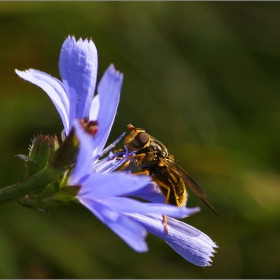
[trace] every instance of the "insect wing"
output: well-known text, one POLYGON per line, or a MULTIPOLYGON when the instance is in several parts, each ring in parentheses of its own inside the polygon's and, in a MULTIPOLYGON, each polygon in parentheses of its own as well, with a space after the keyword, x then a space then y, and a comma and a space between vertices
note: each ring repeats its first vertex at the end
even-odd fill
POLYGON ((167 159, 163 159, 172 170, 179 175, 190 188, 200 197, 206 197, 206 195, 202 188, 201 188, 189 174, 175 162, 167 159))
POLYGON ((179 175, 183 180, 189 187, 214 213, 218 216, 219 216, 217 212, 215 210, 205 198, 206 196, 205 192, 202 189, 188 173, 175 162, 165 158, 160 159, 163 160, 169 167, 171 169, 178 175, 179 175))

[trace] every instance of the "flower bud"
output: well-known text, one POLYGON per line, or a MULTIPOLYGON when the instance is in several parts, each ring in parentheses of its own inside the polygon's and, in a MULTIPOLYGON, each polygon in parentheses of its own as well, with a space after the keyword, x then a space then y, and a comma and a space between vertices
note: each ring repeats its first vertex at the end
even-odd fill
POLYGON ((33 138, 32 143, 29 154, 29 157, 27 161, 28 176, 30 176, 36 173, 42 169, 47 163, 50 157, 53 153, 58 147, 59 145, 57 137, 53 137, 49 135, 44 135, 42 134, 38 136, 33 138))

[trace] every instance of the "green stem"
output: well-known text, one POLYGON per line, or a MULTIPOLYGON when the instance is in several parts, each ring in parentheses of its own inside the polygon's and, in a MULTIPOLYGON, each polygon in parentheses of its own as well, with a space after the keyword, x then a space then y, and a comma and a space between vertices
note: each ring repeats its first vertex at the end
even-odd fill
POLYGON ((66 170, 67 169, 61 167, 57 168, 53 168, 45 167, 44 168, 35 174, 12 185, 0 189, 0 203, 3 203, 15 200, 23 196, 32 192, 38 188, 44 187, 55 180, 57 180, 66 170))
POLYGON ((9 186, 0 189, 0 203, 4 203, 18 199, 37 190, 40 192, 43 188, 52 182, 56 180, 65 172, 72 166, 76 159, 79 149, 79 141, 75 133, 74 128, 72 128, 69 134, 65 140, 59 148, 55 151, 50 154, 48 161, 45 167, 39 171, 28 178, 9 186))

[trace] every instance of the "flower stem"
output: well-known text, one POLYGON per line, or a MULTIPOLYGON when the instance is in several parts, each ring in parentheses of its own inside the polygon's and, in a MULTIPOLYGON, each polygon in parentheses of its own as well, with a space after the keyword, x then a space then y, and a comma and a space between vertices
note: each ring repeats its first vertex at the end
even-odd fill
POLYGON ((0 203, 3 203, 15 200, 23 196, 32 192, 38 188, 41 188, 45 186, 59 178, 66 170, 65 168, 61 167, 53 168, 45 167, 35 174, 12 185, 0 189, 0 203))

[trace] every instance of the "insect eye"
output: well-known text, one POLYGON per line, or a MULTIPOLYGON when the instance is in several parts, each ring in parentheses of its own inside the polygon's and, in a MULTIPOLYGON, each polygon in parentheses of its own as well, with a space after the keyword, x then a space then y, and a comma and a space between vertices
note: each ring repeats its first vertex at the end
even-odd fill
POLYGON ((144 146, 148 143, 149 139, 149 134, 145 132, 141 132, 139 133, 138 133, 134 139, 133 144, 134 148, 140 148, 144 146))

